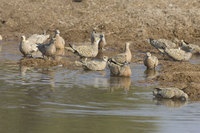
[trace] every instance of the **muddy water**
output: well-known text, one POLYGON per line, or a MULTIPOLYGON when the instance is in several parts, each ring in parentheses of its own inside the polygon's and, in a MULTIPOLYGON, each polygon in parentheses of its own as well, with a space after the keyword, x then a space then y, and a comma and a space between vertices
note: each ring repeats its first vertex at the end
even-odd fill
POLYGON ((200 125, 200 103, 192 102, 182 102, 167 100, 158 101, 152 97, 151 88, 157 84, 154 84, 141 83, 140 80, 148 80, 159 73, 156 72, 147 72, 142 64, 132 64, 131 68, 133 73, 131 78, 122 78, 110 77, 108 70, 101 72, 86 72, 82 70, 69 70, 63 67, 59 66, 48 68, 43 68, 37 69, 24 66, 19 66, 17 63, 21 58, 16 42, 5 42, 0 44, 1 49, 0 54, 0 118, 0 132, 7 133, 65 133, 117 133, 125 133, 129 132, 140 133, 151 132, 156 133, 181 132, 196 132, 200 131, 199 123, 200 125))
POLYGON ((192 60, 191 58, 189 62, 192 64, 199 64, 200 62, 199 56, 197 55, 193 55, 192 60))

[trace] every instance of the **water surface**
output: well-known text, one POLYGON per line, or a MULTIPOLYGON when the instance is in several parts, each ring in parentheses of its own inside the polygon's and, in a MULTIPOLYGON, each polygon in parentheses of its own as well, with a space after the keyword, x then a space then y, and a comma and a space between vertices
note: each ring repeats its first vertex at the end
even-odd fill
POLYGON ((141 64, 132 63, 131 66, 133 74, 132 74, 131 78, 124 78, 110 77, 108 68, 102 72, 94 72, 90 71, 86 72, 82 70, 69 70, 60 66, 49 68, 43 68, 37 69, 24 66, 19 66, 18 62, 22 58, 16 42, 1 42, 0 47, 0 128, 0 132, 7 133, 81 133, 125 133, 129 132, 140 133, 160 133, 179 132, 184 133, 192 132, 192 133, 200 131, 200 104, 197 102, 175 102, 171 100, 166 100, 158 101, 153 98, 151 89, 158 84, 153 84, 141 83, 140 80, 148 80, 148 78, 152 78, 156 72, 145 72, 145 67, 141 64))

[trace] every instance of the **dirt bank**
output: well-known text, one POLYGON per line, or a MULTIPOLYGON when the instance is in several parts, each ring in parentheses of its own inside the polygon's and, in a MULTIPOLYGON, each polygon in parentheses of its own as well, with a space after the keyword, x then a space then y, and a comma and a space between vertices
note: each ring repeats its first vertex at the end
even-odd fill
POLYGON ((74 2, 71 0, 56 0, 58 1, 50 0, 1 0, 0 11, 0 32, 4 38, 8 39, 15 38, 19 38, 22 34, 29 35, 35 33, 41 33, 45 30, 48 30, 50 34, 54 29, 59 29, 67 42, 80 42, 89 40, 91 29, 95 26, 99 27, 103 31, 105 32, 109 44, 119 45, 128 40, 134 41, 134 50, 142 50, 146 48, 152 48, 144 42, 144 39, 151 37, 156 38, 165 38, 172 39, 175 37, 182 39, 183 38, 190 42, 195 42, 199 41, 200 31, 199 24, 200 16, 200 12, 199 10, 200 4, 198 0, 193 0, 189 1, 185 0, 180 1, 178 0, 171 1, 171 0, 119 0, 83 0, 83 2, 74 2))
POLYGON ((191 99, 200 100, 200 82, 199 84, 200 78, 200 68, 199 64, 191 64, 188 62, 180 62, 168 61, 164 61, 160 63, 162 66, 160 70, 160 75, 154 80, 159 81, 159 82, 161 86, 172 86, 177 87, 184 90, 190 97, 191 99))

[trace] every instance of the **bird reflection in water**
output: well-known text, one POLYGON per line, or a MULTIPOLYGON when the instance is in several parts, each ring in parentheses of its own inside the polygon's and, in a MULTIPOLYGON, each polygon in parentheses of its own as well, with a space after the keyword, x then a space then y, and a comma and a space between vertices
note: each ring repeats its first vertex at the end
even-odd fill
POLYGON ((61 61, 63 58, 65 54, 65 50, 63 49, 57 49, 55 55, 55 60, 57 61, 61 61))
POLYGON ((144 72, 146 79, 151 79, 155 78, 159 75, 158 71, 157 71, 154 69, 146 69, 144 72))
POLYGON ((2 47, 3 47, 0 41, 0 53, 2 51, 2 47))
POLYGON ((21 76, 26 76, 26 74, 28 70, 32 70, 34 68, 30 67, 20 64, 19 67, 19 69, 21 76))
POLYGON ((163 105, 167 107, 175 108, 179 108, 186 104, 187 104, 187 99, 186 101, 173 99, 166 99, 154 98, 153 100, 156 105, 163 105))
POLYGON ((129 77, 110 77, 110 92, 111 92, 115 91, 113 90, 124 89, 125 93, 127 93, 130 87, 131 83, 131 78, 129 77))
POLYGON ((50 89, 51 91, 55 91, 55 72, 54 70, 50 70, 47 68, 37 69, 33 67, 31 67, 24 65, 20 64, 19 67, 19 71, 23 82, 25 83, 30 80, 30 81, 34 79, 32 78, 38 78, 36 79, 42 82, 45 78, 46 81, 47 79, 49 83, 48 84, 50 85, 50 89), (31 75, 33 74, 34 72, 34 75, 37 77, 32 77, 31 75), (37 70, 33 72, 32 69, 33 71, 33 69, 37 70), (28 76, 27 74, 28 72, 28 76))
POLYGON ((45 74, 45 77, 43 77, 42 75, 41 80, 45 80, 43 79, 48 80, 49 83, 48 84, 50 85, 50 89, 53 93, 55 90, 55 78, 56 72, 54 70, 50 70, 47 68, 45 69, 44 67, 42 70, 42 74, 45 74))

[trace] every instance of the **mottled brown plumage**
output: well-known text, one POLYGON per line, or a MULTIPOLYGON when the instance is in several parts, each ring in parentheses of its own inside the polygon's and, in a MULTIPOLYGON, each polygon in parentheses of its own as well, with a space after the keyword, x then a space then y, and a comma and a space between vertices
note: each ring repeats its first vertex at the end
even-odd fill
POLYGON ((149 39, 149 43, 159 51, 164 54, 165 53, 164 50, 166 48, 177 48, 178 46, 178 45, 171 41, 166 39, 161 39, 155 40, 151 38, 149 39))
POLYGON ((109 59, 110 61, 115 62, 115 63, 121 65, 119 64, 130 63, 132 56, 131 52, 129 48, 130 43, 127 42, 125 45, 125 49, 124 53, 121 53, 109 59))
POLYGON ((103 70, 105 69, 107 64, 108 58, 107 56, 104 56, 103 59, 96 59, 88 61, 87 60, 83 61, 82 60, 82 65, 83 69, 88 70, 98 71, 103 70))
POLYGON ((164 51, 168 56, 174 60, 179 61, 187 61, 192 57, 192 53, 191 52, 187 52, 179 48, 177 49, 171 49, 165 48, 165 51, 164 51))
POLYGON ((99 47, 97 47, 101 50, 104 50, 104 48, 107 44, 106 41, 105 36, 102 32, 101 36, 102 34, 102 37, 99 43, 99 47))
POLYGON ((65 45, 65 41, 64 40, 60 35, 60 31, 58 30, 56 30, 55 33, 55 38, 54 36, 55 40, 55 45, 56 49, 64 49, 65 45))
POLYGON ((184 42, 186 41, 181 40, 181 46, 182 44, 181 49, 183 49, 185 51, 190 52, 188 51, 192 51, 193 54, 199 54, 200 52, 200 46, 194 44, 188 43, 184 42))
POLYGON ((131 72, 130 65, 127 63, 125 63, 121 65, 114 63, 116 62, 108 61, 108 68, 109 66, 111 76, 115 76, 130 77, 131 76, 131 72))
POLYGON ((155 69, 155 68, 158 64, 158 58, 154 56, 153 57, 149 51, 148 53, 147 51, 146 56, 144 60, 144 64, 147 68, 148 69, 155 69))
POLYGON ((170 99, 173 98, 171 99, 176 99, 187 100, 188 99, 188 95, 181 90, 177 88, 173 87, 169 88, 155 88, 153 92, 153 95, 158 98, 163 98, 170 99))
POLYGON ((102 36, 102 37, 99 43, 98 48, 98 49, 103 50, 106 45, 107 45, 104 33, 98 33, 96 27, 94 28, 93 29, 91 33, 91 41, 93 44, 95 36, 102 36))
POLYGON ((94 40, 95 36, 99 36, 101 34, 97 33, 96 29, 97 31, 96 27, 94 27, 91 33, 91 43, 94 43, 94 40))
POLYGON ((65 47, 66 49, 78 55, 82 58, 83 57, 87 57, 85 58, 90 57, 96 57, 98 53, 98 44, 100 40, 100 37, 99 36, 95 36, 93 44, 89 45, 79 45, 77 47, 74 43, 74 45, 70 44, 69 43, 70 47, 65 47))

